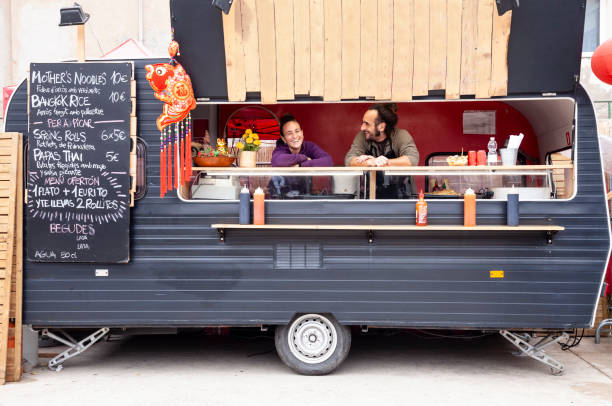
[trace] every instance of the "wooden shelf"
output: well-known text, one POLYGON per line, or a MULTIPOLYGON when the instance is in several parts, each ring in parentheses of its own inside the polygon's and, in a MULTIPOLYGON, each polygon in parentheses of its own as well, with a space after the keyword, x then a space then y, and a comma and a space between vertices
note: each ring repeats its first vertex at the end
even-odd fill
POLYGON ((373 242, 373 231, 380 231, 463 231, 467 232, 488 231, 515 231, 545 232, 547 236, 547 242, 552 244, 552 237, 556 232, 563 231, 565 227, 553 225, 521 225, 517 226, 497 225, 478 225, 471 227, 467 227, 459 225, 430 225, 426 226, 406 225, 332 225, 310 224, 273 224, 257 225, 249 224, 245 225, 237 224, 212 224, 210 228, 217 228, 221 242, 225 240, 225 229, 273 230, 360 230, 367 231, 369 242, 373 242))

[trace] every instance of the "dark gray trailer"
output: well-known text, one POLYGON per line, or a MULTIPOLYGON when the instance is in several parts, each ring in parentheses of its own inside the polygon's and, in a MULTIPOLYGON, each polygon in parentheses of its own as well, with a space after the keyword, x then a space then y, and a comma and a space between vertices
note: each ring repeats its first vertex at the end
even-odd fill
MULTIPOLYGON (((564 149, 570 166, 565 166, 567 196, 521 199, 520 224, 541 227, 533 230, 394 230, 392 226, 414 224, 415 200, 323 199, 266 201, 266 224, 341 226, 336 229, 235 229, 225 226, 238 223, 238 200, 193 199, 188 190, 180 197, 175 190, 160 198, 159 132, 154 123, 162 108, 145 78, 145 65, 166 60, 134 60, 137 97, 138 137, 143 146, 144 181, 142 194, 129 211, 129 261, 122 263, 24 261, 24 322, 37 329, 100 328, 95 340, 112 328, 194 328, 208 326, 276 326, 276 344, 282 360, 302 374, 330 373, 346 356, 350 346, 350 326, 374 327, 496 330, 538 358, 547 357, 523 337, 507 330, 553 329, 564 330, 592 327, 610 250, 609 220, 593 104, 578 81, 584 11, 581 1, 527 1, 514 11, 508 56, 508 96, 475 102, 471 97, 449 102, 434 93, 412 100, 406 108, 443 108, 451 104, 462 110, 506 109, 522 116, 532 129, 539 153, 530 163, 544 165, 550 154, 564 149)), ((191 75, 199 105, 193 116, 207 119, 212 134, 224 127, 220 111, 237 111, 244 105, 228 103, 220 11, 199 0, 170 1, 175 36, 181 45, 181 63, 191 75)), ((464 224, 462 199, 428 199, 429 225, 458 226, 464 224)), ((13 94, 6 115, 6 131, 28 134, 28 86, 25 80, 13 94)), ((505 199, 478 199, 477 225, 505 225, 505 199)), ((332 109, 320 99, 304 97, 297 103, 281 103, 281 110, 290 111, 304 104, 332 109)), ((370 101, 364 99, 335 104, 333 108, 364 111, 370 101)), ((533 175, 554 187, 552 169, 533 175)), ((564 368, 554 360, 544 359, 557 372, 564 368)), ((441 145, 439 151, 457 151, 456 147, 441 145)), ((249 95, 251 105, 258 105, 257 95, 249 95)), ((25 251, 30 238, 26 219, 25 251)), ((498 173, 486 176, 512 176, 518 173, 498 173)))

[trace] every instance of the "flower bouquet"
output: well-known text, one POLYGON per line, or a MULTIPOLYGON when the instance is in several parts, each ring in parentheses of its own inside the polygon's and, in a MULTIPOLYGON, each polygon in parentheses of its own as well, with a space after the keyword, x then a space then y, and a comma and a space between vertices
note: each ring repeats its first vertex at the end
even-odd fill
POLYGON ((258 134, 253 132, 251 129, 247 129, 238 142, 237 141, 236 147, 239 151, 239 166, 244 167, 256 167, 256 154, 260 147, 261 143, 258 134))

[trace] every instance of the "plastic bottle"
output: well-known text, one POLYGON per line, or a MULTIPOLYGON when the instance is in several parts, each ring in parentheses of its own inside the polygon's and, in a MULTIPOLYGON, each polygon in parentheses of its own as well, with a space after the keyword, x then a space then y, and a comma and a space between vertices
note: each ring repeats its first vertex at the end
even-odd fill
POLYGON ((244 185, 240 192, 239 201, 240 201, 239 208, 239 224, 250 224, 250 196, 249 189, 244 185))
POLYGON ((265 224, 265 203, 264 198, 265 196, 263 191, 259 186, 255 191, 253 195, 253 225, 261 225, 265 224))
POLYGON ((476 196, 474 192, 470 187, 464 192, 464 227, 471 227, 476 225, 476 196))
POLYGON ((496 141, 494 137, 490 137, 490 138, 489 142, 487 146, 488 150, 487 159, 487 165, 497 165, 498 163, 497 149, 497 145, 496 141))
POLYGON ((519 196, 518 192, 514 189, 514 185, 512 185, 512 189, 507 195, 507 226, 519 226, 519 196))
POLYGON ((419 199, 416 204, 416 225, 419 226, 426 226, 427 224, 427 202, 424 201, 424 195, 422 189, 419 194, 419 199))

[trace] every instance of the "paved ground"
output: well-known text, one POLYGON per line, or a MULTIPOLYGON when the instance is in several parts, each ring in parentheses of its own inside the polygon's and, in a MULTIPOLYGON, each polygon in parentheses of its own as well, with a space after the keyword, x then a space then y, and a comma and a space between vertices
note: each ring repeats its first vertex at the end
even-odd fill
POLYGON ((552 376, 546 367, 530 359, 511 355, 512 346, 498 335, 467 339, 452 339, 404 333, 355 335, 349 357, 332 375, 317 377, 300 376, 285 367, 276 355, 271 337, 242 334, 228 336, 140 336, 97 344, 88 353, 67 362, 63 371, 58 373, 41 366, 24 376, 21 382, 0 387, 0 405, 60 404, 65 405, 272 405, 281 404, 336 405, 341 404, 412 405, 608 405, 612 404, 612 338, 603 338, 601 344, 595 345, 592 338, 584 338, 581 345, 569 351, 562 351, 557 344, 549 352, 566 365, 564 376, 552 376))

